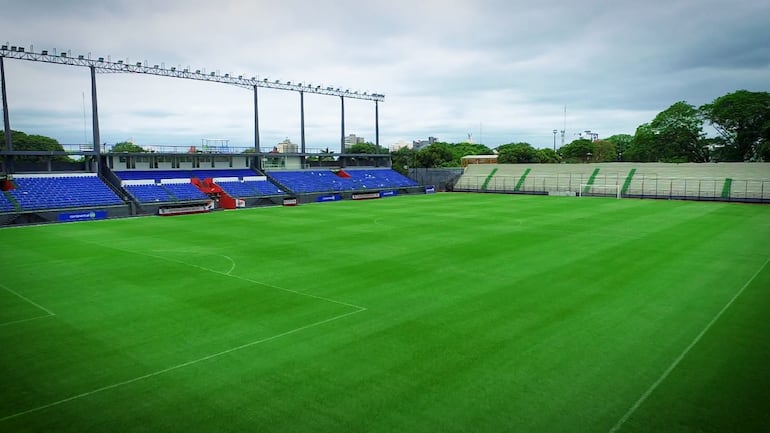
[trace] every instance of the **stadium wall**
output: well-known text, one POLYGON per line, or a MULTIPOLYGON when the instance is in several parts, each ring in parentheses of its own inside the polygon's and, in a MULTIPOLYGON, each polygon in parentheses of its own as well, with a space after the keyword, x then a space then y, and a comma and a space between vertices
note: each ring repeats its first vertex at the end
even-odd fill
POLYGON ((495 164, 469 165, 453 186, 454 191, 477 192, 565 195, 582 191, 586 195, 610 195, 611 185, 621 189, 623 197, 640 198, 754 202, 759 203, 770 203, 770 163, 692 163, 676 164, 654 163, 626 163, 570 164, 495 164), (599 193, 600 188, 609 192, 599 193))

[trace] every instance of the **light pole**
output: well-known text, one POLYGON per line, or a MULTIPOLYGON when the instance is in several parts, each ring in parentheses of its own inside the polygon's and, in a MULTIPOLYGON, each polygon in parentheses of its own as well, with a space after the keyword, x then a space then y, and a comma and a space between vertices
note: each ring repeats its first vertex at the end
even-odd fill
POLYGON ((557 129, 553 129, 553 149, 555 153, 556 151, 556 139, 557 129))

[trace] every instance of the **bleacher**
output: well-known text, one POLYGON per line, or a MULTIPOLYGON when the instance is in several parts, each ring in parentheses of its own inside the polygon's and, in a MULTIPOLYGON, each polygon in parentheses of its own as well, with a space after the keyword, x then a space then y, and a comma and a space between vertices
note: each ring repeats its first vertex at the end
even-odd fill
POLYGON ((391 169, 346 169, 345 171, 350 177, 341 176, 330 170, 275 171, 267 172, 271 177, 295 193, 330 192, 355 191, 386 189, 419 186, 416 182, 391 169))
POLYGON ((174 198, 170 195, 168 191, 153 181, 149 183, 143 184, 124 184, 123 186, 135 199, 141 203, 170 202, 174 201, 174 198))
POLYGON ((162 178, 160 186, 168 191, 171 196, 177 201, 205 200, 209 198, 208 195, 203 192, 193 184, 188 182, 186 183, 169 182, 162 178))
POLYGON ((121 180, 121 186, 129 192, 138 202, 147 204, 152 203, 169 203, 181 201, 204 200, 207 196, 191 183, 192 172, 188 170, 135 170, 130 171, 116 171, 115 173, 121 180))
POLYGON ((200 191, 191 181, 194 177, 202 180, 211 179, 229 195, 238 198, 280 195, 284 193, 279 187, 272 183, 264 176, 260 176, 251 169, 196 169, 192 170, 142 170, 116 171, 115 173, 122 181, 122 185, 139 201, 144 203, 167 202, 206 199, 206 194, 200 191))
POLYGON ((157 183, 152 179, 145 179, 143 180, 133 180, 123 181, 122 185, 135 199, 141 203, 160 203, 186 201, 204 200, 209 197, 187 179, 162 179, 157 183))
POLYGON ((16 210, 16 208, 14 204, 10 200, 6 194, 5 192, 0 192, 0 213, 7 212, 11 212, 16 210))
POLYGON ((240 180, 229 178, 214 178, 215 184, 219 186, 229 195, 237 198, 280 195, 284 193, 281 189, 263 177, 250 176, 246 176, 240 180))
POLYGON ((382 189, 419 186, 415 181, 391 169, 367 169, 363 170, 357 169, 345 170, 351 177, 352 183, 361 187, 358 189, 382 189))
MULTIPOLYGON (((15 189, 8 192, 24 211, 70 208, 108 206, 121 205, 125 203, 94 173, 69 173, 65 174, 48 174, 32 175, 18 174, 14 176, 15 189)), ((12 204, 12 211, 16 208, 12 204)))
POLYGON ((329 170, 304 170, 302 171, 278 171, 268 172, 268 175, 295 193, 325 192, 349 190, 352 186, 348 179, 341 178, 329 170))
MULTIPOLYGON (((770 201, 770 163, 694 163, 676 164, 654 163, 625 163, 571 164, 485 164, 469 165, 455 185, 455 191, 521 192, 526 193, 578 192, 582 185, 590 184, 599 187, 617 186, 625 196, 634 197, 741 200, 746 201, 770 201)), ((612 189, 606 188, 607 195, 614 193, 612 189)))

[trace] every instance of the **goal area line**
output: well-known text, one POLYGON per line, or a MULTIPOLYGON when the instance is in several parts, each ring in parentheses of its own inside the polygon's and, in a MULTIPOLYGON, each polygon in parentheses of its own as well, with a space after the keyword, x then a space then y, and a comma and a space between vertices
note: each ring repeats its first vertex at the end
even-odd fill
POLYGON ((589 196, 599 196, 604 197, 613 196, 619 199, 622 198, 621 191, 621 186, 617 184, 607 184, 603 185, 587 184, 580 184, 578 191, 578 197, 589 196))

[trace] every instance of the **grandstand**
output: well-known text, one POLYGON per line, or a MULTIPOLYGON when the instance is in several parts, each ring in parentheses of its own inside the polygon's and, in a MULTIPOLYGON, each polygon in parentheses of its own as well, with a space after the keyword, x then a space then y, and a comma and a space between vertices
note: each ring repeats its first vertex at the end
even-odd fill
POLYGON ((347 169, 336 172, 328 170, 278 171, 268 171, 268 176, 285 186, 292 192, 299 193, 358 191, 415 187, 419 186, 416 182, 392 169, 347 169))
POLYGON ((617 186, 623 197, 770 202, 770 163, 707 163, 703 164, 689 163, 685 164, 641 163, 601 163, 596 164, 495 164, 469 165, 454 186, 454 191, 467 191, 542 194, 578 194, 583 187, 584 193, 605 195, 599 191, 615 191, 611 186, 617 186))
MULTIPOLYGON (((99 178, 93 173, 68 173, 64 174, 20 174, 15 176, 15 189, 8 191, 7 201, 16 203, 20 211, 32 211, 44 209, 58 209, 123 205, 124 203, 119 196, 99 178)), ((14 205, 9 210, 16 210, 14 205)), ((2 209, 8 209, 6 204, 2 209)))
POLYGON ((223 177, 225 178, 213 178, 213 182, 222 188, 225 192, 231 196, 241 198, 246 197, 269 196, 281 195, 285 193, 277 186, 269 181, 263 176, 247 176, 242 179, 223 177))
POLYGON ((10 199, 9 197, 10 193, 3 192, 0 196, 0 212, 10 212, 16 210, 16 208, 14 204, 10 199))
MULTIPOLYGON (((186 206, 191 203, 206 205, 204 209, 282 205, 284 198, 295 198, 300 202, 327 200, 332 193, 339 199, 348 199, 360 194, 391 191, 424 192, 418 183, 390 168, 338 168, 260 171, 246 168, 212 168, 208 169, 144 169, 105 171, 103 178, 93 173, 66 173, 16 174, 14 188, 0 194, 0 224, 50 221, 59 219, 58 213, 63 209, 91 210, 108 206, 108 217, 161 214, 163 209, 186 206), (28 214, 37 216, 21 217, 28 214)), ((641 198, 736 201, 770 203, 770 164, 756 163, 680 164, 603 163, 599 164, 470 164, 454 185, 454 191, 565 195, 596 195, 641 198)))

